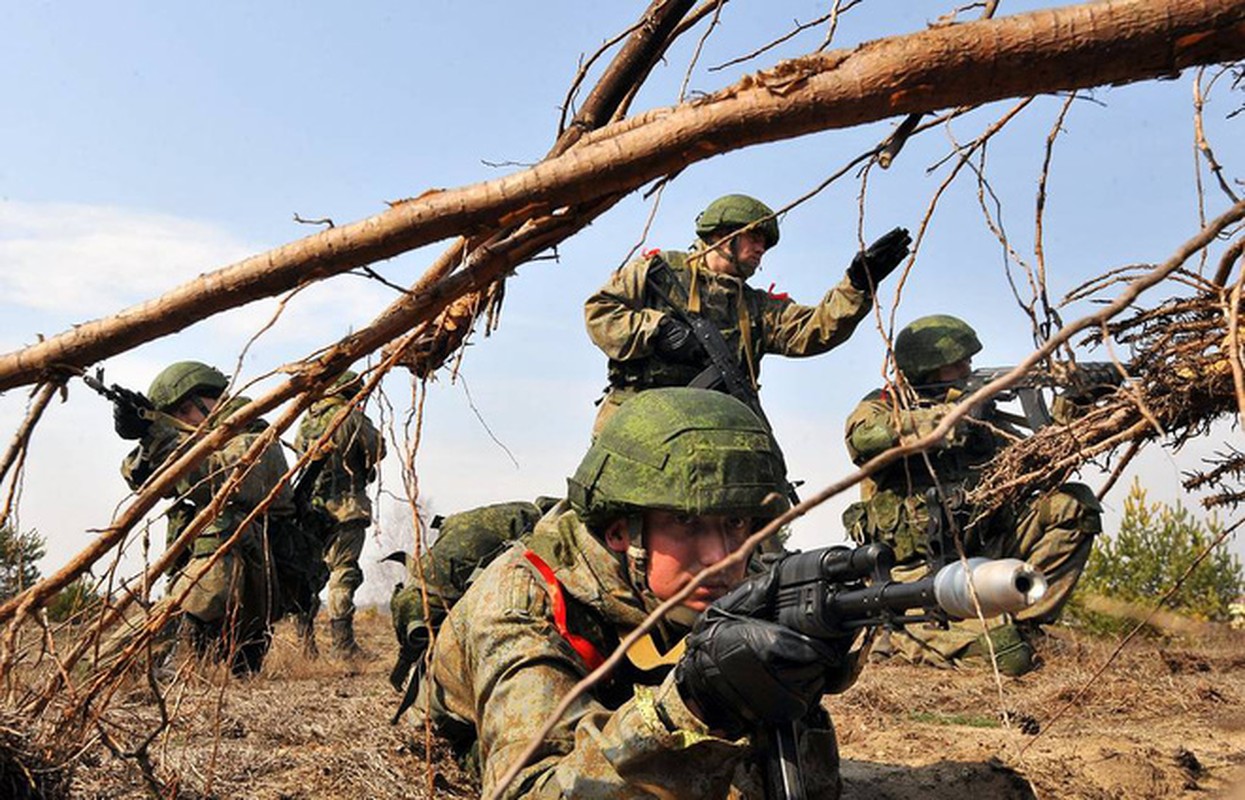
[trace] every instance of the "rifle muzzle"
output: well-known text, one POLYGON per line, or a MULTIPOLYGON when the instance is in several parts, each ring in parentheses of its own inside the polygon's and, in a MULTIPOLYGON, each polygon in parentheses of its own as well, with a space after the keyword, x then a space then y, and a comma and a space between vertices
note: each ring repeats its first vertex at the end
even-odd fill
POLYGON ((998 559, 973 558, 955 562, 940 569, 934 578, 934 593, 939 606, 951 617, 957 619, 976 618, 978 613, 987 618, 1005 613, 1014 614, 1038 602, 1047 592, 1047 581, 1042 572, 1026 562, 1015 559, 998 559))

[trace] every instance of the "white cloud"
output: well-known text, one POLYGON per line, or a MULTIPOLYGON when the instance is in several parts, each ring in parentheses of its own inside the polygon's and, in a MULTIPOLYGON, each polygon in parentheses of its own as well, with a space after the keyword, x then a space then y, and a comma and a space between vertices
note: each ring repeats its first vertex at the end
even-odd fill
POLYGON ((78 315, 102 316, 140 300, 151 298, 186 280, 249 255, 252 248, 216 225, 171 216, 117 208, 64 203, 37 203, 0 201, 0 293, 8 304, 24 308, 78 315))

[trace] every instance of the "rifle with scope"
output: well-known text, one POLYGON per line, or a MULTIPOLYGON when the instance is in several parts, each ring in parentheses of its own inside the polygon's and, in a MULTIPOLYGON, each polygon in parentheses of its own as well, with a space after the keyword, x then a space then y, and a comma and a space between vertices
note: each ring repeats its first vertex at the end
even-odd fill
MULTIPOLYGON (((1063 397, 1075 404, 1091 402, 1108 394, 1124 383, 1126 376, 1120 366, 1113 362, 1079 362, 1056 362, 1049 366, 1030 369, 1019 381, 998 393, 992 399, 995 403, 1016 400, 1020 402, 1024 416, 1013 420, 1034 431, 1051 424, 1055 420, 1042 393, 1042 389, 1060 389, 1063 397)), ((924 384, 913 388, 924 394, 939 393, 954 388, 968 395, 1012 371, 1015 366, 977 367, 966 378, 956 381, 924 384)))
MULTIPOLYGON (((813 638, 843 642, 845 648, 862 628, 882 626, 893 630, 910 624, 929 623, 946 626, 949 621, 1016 613, 1039 601, 1047 590, 1046 579, 1040 571, 1018 559, 971 558, 946 562, 920 580, 905 583, 892 579, 891 571, 895 564, 894 552, 887 544, 873 543, 857 547, 835 546, 790 554, 774 565, 776 589, 764 617, 813 638)), ((796 723, 768 727, 767 796, 776 800, 805 800, 798 749, 796 723)))

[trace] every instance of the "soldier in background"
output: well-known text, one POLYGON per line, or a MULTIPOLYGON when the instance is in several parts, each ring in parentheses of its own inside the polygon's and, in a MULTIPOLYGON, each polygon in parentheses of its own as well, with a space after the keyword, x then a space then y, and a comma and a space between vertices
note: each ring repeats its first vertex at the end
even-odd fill
MULTIPOLYGON (((228 659, 233 672, 240 675, 258 672, 271 639, 271 622, 280 611, 269 603, 277 584, 275 575, 269 572, 270 540, 284 537, 294 522, 293 492, 283 486, 265 511, 244 524, 289 468, 277 442, 272 443, 251 466, 179 562, 169 593, 175 598, 190 589, 182 605, 183 626, 200 655, 228 659), (238 540, 230 551, 209 565, 221 544, 237 534, 238 540)), ((114 425, 119 436, 140 442, 121 464, 122 475, 135 491, 199 430, 209 431, 250 400, 244 397, 224 397, 229 379, 214 367, 193 360, 171 364, 155 377, 146 396, 129 391, 126 402, 114 405, 114 425)), ((256 419, 177 482, 168 495, 175 501, 169 516, 168 541, 175 539, 228 481, 250 447, 268 425, 256 419)))
MULTIPOLYGON (((728 362, 754 397, 757 390, 761 358, 770 352, 790 357, 806 357, 825 353, 848 339, 868 310, 876 286, 907 256, 910 237, 905 229, 895 228, 853 258, 844 278, 814 306, 799 305, 785 295, 760 290, 747 284, 767 252, 779 243, 779 227, 773 211, 759 200, 734 193, 713 200, 695 220, 696 241, 689 252, 652 250, 621 268, 584 304, 588 336, 608 357, 609 388, 598 413, 594 433, 621 404, 641 390, 670 386, 691 386, 731 391, 713 380, 718 372, 703 373, 716 361, 689 324, 691 316, 706 319, 718 330, 722 360, 728 362)), ((760 415, 760 405, 749 402, 760 415)))
MULTIPOLYGON (((341 412, 345 417, 308 463, 301 481, 309 481, 309 505, 322 515, 325 525, 323 562, 327 568, 328 597, 327 602, 334 654, 345 657, 366 655, 355 640, 353 621, 355 612, 354 595, 364 580, 359 559, 372 518, 372 505, 366 488, 377 478, 377 469, 385 453, 384 441, 378 429, 362 410, 356 398, 363 384, 355 372, 345 371, 332 386, 328 395, 311 406, 302 420, 295 439, 295 448, 302 454, 315 446, 341 412)), ((311 619, 315 616, 313 610, 300 616, 300 632, 308 649, 314 651, 311 619)), ((300 481, 299 495, 305 491, 300 481)))
MULTIPOLYGON (((479 766, 486 796, 565 695, 653 610, 699 574, 737 549, 748 536, 786 508, 786 479, 779 450, 766 426, 740 401, 716 391, 665 387, 641 393, 608 419, 568 484, 568 499, 547 512, 528 537, 493 560, 452 608, 437 636, 420 704, 459 753, 479 766)), ((569 709, 502 797, 762 797, 761 748, 753 738, 762 726, 795 722, 808 796, 834 799, 840 792, 839 759, 833 727, 819 700, 825 691, 845 688, 854 677, 854 658, 833 645, 748 615, 744 606, 774 590, 769 571, 742 584, 747 566, 739 564, 704 583, 630 650, 622 664, 569 709)))
MULTIPOLYGON (((954 519, 958 527, 970 522, 963 534, 968 556, 1024 559, 1042 571, 1050 585, 1044 599, 1012 619, 994 620, 987 635, 975 621, 954 624, 949 632, 913 627, 891 637, 907 658, 919 663, 945 664, 989 655, 985 637, 990 637, 1000 670, 1008 674, 1021 675, 1034 667, 1032 640, 1042 624, 1054 623, 1071 594, 1089 558, 1095 535, 1101 531, 1101 506, 1090 488, 1081 483, 1066 483, 1053 491, 1033 498, 1018 507, 1005 507, 982 519, 961 504, 954 519)), ((960 420, 937 448, 892 463, 861 483, 861 500, 848 508, 843 517, 849 534, 859 543, 879 541, 893 546, 904 580, 924 577, 931 488, 936 486, 943 497, 955 501, 973 488, 981 470, 1007 443, 1024 435, 989 404, 960 420)), ((920 317, 898 333, 894 345, 895 362, 905 384, 871 392, 854 410, 846 422, 846 444, 853 461, 859 466, 891 448, 920 438, 932 431, 965 395, 963 383, 972 370, 971 358, 983 348, 973 328, 949 314, 920 317)))

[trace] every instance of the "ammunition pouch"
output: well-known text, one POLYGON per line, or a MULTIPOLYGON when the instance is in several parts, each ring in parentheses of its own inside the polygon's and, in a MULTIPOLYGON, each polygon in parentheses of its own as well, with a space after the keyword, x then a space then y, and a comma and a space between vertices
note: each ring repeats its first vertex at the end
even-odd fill
POLYGON ((902 564, 927 558, 929 554, 926 544, 928 536, 929 516, 925 499, 919 495, 902 496, 890 489, 878 492, 866 501, 859 501, 849 506, 843 514, 844 526, 851 538, 859 544, 878 542, 889 545, 894 551, 897 563, 902 564))

